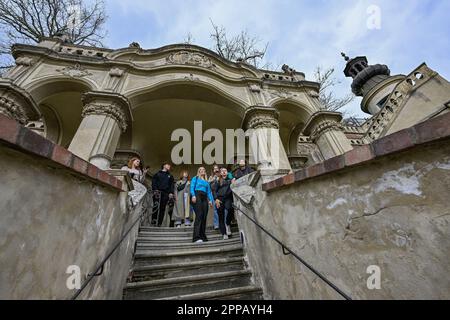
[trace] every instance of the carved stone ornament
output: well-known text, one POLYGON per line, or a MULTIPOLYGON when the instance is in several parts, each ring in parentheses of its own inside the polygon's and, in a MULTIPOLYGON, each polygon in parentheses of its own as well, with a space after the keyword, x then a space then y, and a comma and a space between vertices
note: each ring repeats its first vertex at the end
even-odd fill
POLYGON ((109 104, 98 103, 92 102, 84 106, 82 113, 83 118, 90 115, 104 115, 109 116, 116 120, 119 126, 124 133, 127 128, 127 118, 122 108, 119 104, 113 102, 109 104))
POLYGON ((131 43, 130 43, 129 47, 132 48, 136 48, 140 49, 141 47, 139 43, 137 42, 133 42, 131 43))
POLYGON ((278 115, 275 111, 270 109, 266 110, 262 108, 257 108, 259 109, 251 110, 246 116, 246 129, 279 129, 278 115))
POLYGON ((17 66, 23 66, 27 67, 32 66, 33 63, 33 59, 29 57, 25 57, 23 56, 18 58, 17 58, 15 62, 17 66))
POLYGON ((65 75, 69 76, 73 78, 86 77, 84 76, 92 75, 90 72, 85 69, 78 63, 73 66, 69 66, 65 67, 62 69, 55 70, 65 75))
POLYGON ((265 91, 270 95, 271 98, 280 98, 287 99, 291 98, 298 97, 298 95, 291 92, 283 88, 276 90, 269 90, 265 91))
POLYGON ((17 121, 22 125, 26 125, 28 118, 26 112, 23 107, 17 104, 12 100, 5 97, 0 97, 0 114, 2 114, 8 117, 17 121))
POLYGON ((119 78, 123 76, 124 72, 123 70, 116 67, 115 67, 110 70, 109 75, 112 77, 119 77, 119 78))
POLYGON ((344 126, 340 123, 335 121, 329 120, 331 121, 326 121, 322 122, 319 124, 317 126, 313 131, 310 137, 313 142, 317 141, 317 140, 320 136, 326 132, 333 130, 339 130, 343 131, 344 130, 344 126))
POLYGON ((185 51, 181 51, 176 53, 171 54, 166 58, 166 62, 169 64, 192 65, 207 68, 212 68, 215 66, 214 65, 210 59, 202 54, 185 51))
POLYGON ((279 129, 279 125, 278 120, 270 116, 266 115, 260 115, 253 117, 249 122, 248 126, 253 129, 266 128, 275 129, 279 129))
POLYGON ((290 76, 295 76, 296 72, 297 71, 292 68, 291 68, 286 64, 285 63, 282 67, 282 71, 286 74, 290 76))
POLYGON ((261 87, 259 85, 255 84, 250 84, 249 87, 251 92, 256 93, 260 93, 261 91, 261 87))

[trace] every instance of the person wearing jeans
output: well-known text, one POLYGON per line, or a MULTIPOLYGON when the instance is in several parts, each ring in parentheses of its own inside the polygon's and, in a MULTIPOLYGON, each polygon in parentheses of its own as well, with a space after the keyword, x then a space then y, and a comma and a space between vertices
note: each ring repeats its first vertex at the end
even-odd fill
POLYGON ((200 167, 197 172, 197 176, 192 179, 190 188, 191 200, 194 208, 195 216, 193 239, 193 242, 200 243, 204 242, 208 240, 206 236, 206 228, 207 216, 209 208, 213 204, 214 200, 212 193, 210 184, 207 179, 206 170, 204 167, 200 167))

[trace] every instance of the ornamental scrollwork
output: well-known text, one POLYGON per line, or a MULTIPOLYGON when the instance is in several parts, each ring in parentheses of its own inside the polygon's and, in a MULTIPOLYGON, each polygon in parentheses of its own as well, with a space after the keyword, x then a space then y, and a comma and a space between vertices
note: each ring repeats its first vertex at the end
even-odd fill
POLYGON ((216 66, 212 63, 211 59, 201 54, 185 51, 181 51, 169 55, 166 59, 167 64, 173 64, 190 65, 202 67, 211 69, 216 66))
POLYGON ((82 67, 81 64, 78 63, 73 66, 67 66, 62 69, 57 69, 56 71, 61 73, 67 76, 74 78, 85 77, 93 74, 89 72, 89 71, 82 67))

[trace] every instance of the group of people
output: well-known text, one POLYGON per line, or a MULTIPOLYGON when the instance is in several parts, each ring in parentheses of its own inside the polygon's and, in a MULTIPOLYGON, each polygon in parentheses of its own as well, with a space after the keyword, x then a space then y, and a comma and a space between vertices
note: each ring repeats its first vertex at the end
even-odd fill
MULTIPOLYGON (((214 166, 210 178, 204 166, 197 169, 197 175, 191 179, 188 171, 183 171, 176 182, 171 172, 171 165, 167 163, 163 164, 160 171, 155 174, 152 179, 153 206, 152 221, 153 225, 161 226, 164 220, 166 209, 170 220, 170 227, 190 226, 194 221, 193 232, 193 242, 200 243, 208 241, 206 234, 206 226, 209 209, 213 208, 214 215, 213 224, 215 230, 219 230, 224 240, 231 236, 231 223, 234 217, 233 202, 233 195, 230 187, 236 180, 252 172, 252 168, 248 166, 245 160, 241 160, 237 169, 230 173, 226 167, 214 166)), ((149 168, 141 171, 139 158, 133 158, 128 165, 128 170, 132 178, 142 183, 149 168)))

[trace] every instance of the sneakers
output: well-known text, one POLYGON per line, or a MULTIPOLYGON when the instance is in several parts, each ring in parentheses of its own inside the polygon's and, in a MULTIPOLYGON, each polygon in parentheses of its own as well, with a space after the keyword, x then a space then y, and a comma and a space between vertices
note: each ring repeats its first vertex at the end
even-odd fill
POLYGON ((228 224, 226 227, 226 231, 227 235, 228 236, 232 235, 231 228, 228 224))
POLYGON ((216 231, 220 229, 218 228, 220 227, 214 226, 214 230, 216 230, 216 231))
POLYGON ((203 240, 200 239, 195 242, 196 243, 203 243, 203 240))
POLYGON ((182 225, 178 224, 177 223, 176 228, 181 228, 181 226, 182 225))
POLYGON ((223 240, 228 240, 229 239, 228 235, 223 235, 223 240))

